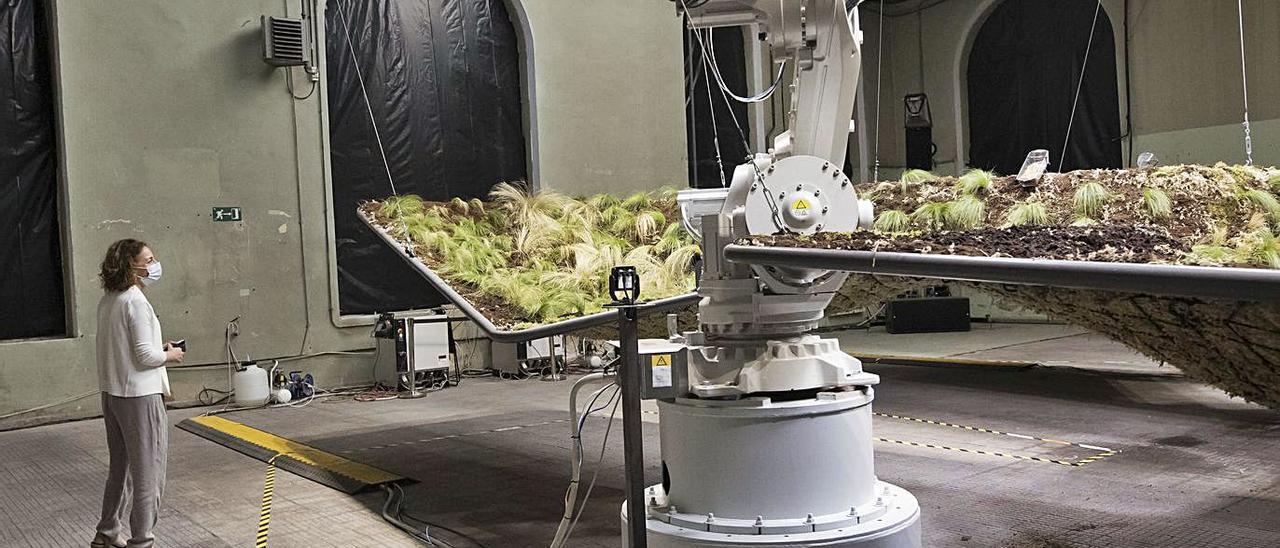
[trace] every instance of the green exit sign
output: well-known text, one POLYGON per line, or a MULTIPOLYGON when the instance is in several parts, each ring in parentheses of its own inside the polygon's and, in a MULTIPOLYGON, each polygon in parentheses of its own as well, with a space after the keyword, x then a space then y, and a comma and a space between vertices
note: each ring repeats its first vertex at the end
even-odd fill
POLYGON ((212 220, 215 222, 237 222, 243 220, 241 207, 212 207, 212 220))

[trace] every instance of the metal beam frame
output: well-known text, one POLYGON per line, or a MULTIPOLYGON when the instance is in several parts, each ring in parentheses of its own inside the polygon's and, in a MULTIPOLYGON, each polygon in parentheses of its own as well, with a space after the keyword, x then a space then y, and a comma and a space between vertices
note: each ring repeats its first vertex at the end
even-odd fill
POLYGON ((794 266, 869 274, 942 279, 1097 290, 1176 297, 1263 302, 1280 301, 1280 270, 1227 267, 1206 267, 1194 266, 968 256, 738 245, 725 247, 724 257, 732 262, 762 265, 794 266))

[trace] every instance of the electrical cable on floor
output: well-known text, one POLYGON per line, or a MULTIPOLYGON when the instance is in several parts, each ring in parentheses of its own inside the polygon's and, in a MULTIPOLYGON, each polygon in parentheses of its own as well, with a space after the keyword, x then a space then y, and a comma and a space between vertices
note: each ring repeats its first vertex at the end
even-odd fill
POLYGON ((419 518, 405 511, 404 504, 407 498, 401 485, 396 483, 382 485, 387 494, 387 498, 383 506, 382 516, 385 520, 430 546, 442 546, 446 548, 459 548, 453 544, 438 537, 432 537, 431 532, 432 528, 449 533, 479 548, 488 548, 483 543, 457 530, 419 518), (423 526, 421 530, 407 523, 406 519, 416 522, 423 526))
MULTIPOLYGON (((603 441, 602 440, 600 455, 593 471, 591 480, 583 497, 582 503, 578 507, 576 514, 573 520, 570 524, 564 539, 566 543, 571 536, 588 503, 602 465, 615 415, 621 400, 619 397, 614 403, 610 414, 603 441)), ((631 515, 630 519, 638 519, 631 515)))
POLYGON ((569 406, 571 424, 571 441, 572 445, 570 481, 566 489, 563 504, 564 510, 550 548, 562 548, 567 540, 567 533, 572 522, 577 504, 577 493, 580 485, 582 460, 585 452, 582 443, 582 432, 587 417, 596 411, 612 405, 620 393, 616 381, 601 387, 592 393, 583 409, 583 413, 579 415, 577 405, 577 396, 580 389, 589 383, 609 378, 609 373, 592 373, 576 381, 570 391, 569 406), (599 408, 595 408, 595 403, 603 393, 611 388, 615 389, 609 400, 599 408))

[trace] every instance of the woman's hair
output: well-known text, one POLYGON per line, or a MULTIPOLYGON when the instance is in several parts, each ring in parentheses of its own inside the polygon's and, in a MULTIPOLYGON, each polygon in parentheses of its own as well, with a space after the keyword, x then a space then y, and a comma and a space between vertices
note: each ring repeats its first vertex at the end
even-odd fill
POLYGON ((121 239, 110 246, 100 266, 99 278, 104 291, 125 291, 136 283, 136 276, 133 270, 133 261, 147 245, 145 242, 133 239, 121 239))

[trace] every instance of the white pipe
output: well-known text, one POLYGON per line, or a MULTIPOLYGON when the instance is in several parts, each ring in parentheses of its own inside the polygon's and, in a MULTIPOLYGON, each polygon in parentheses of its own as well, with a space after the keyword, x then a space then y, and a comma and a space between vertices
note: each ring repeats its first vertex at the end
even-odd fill
POLYGON ((574 383, 570 393, 569 402, 570 423, 572 445, 571 452, 571 461, 572 469, 570 485, 565 497, 565 509, 559 526, 551 544, 551 548, 562 548, 567 540, 567 535, 573 516, 580 476, 581 446, 579 440, 577 398, 579 391, 587 384, 613 376, 613 373, 602 373, 587 374, 574 383))

